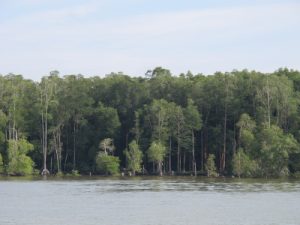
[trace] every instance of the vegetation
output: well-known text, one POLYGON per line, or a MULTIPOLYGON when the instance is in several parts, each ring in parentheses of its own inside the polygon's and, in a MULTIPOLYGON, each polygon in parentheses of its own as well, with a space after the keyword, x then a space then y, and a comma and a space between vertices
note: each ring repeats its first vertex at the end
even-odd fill
POLYGON ((102 152, 100 152, 97 157, 96 160, 97 168, 98 172, 99 172, 106 175, 118 175, 119 173, 119 162, 120 162, 119 158, 114 156, 108 155, 102 152))
POLYGON ((209 154, 209 155, 206 162, 205 167, 206 173, 207 171, 207 176, 210 177, 217 177, 218 175, 216 168, 215 161, 215 155, 211 154, 209 154))
POLYGON ((17 140, 9 140, 8 145, 8 154, 7 152, 8 158, 7 173, 10 175, 28 175, 32 174, 33 170, 33 166, 34 164, 30 157, 26 155, 27 153, 33 150, 33 145, 29 143, 24 139, 21 139, 17 140))
POLYGON ((0 153, 0 173, 1 175, 4 171, 4 168, 3 165, 4 167, 3 162, 2 155, 0 153))
POLYGON ((135 140, 134 140, 129 144, 128 151, 127 149, 124 151, 125 157, 126 155, 127 169, 131 171, 134 176, 136 173, 137 172, 141 172, 142 168, 141 166, 143 154, 135 140))
POLYGON ((237 153, 233 156, 233 174, 238 176, 239 177, 253 177, 257 175, 257 163, 253 160, 250 159, 249 155, 246 154, 243 150, 244 149, 239 149, 237 153))
POLYGON ((159 67, 141 77, 132 77, 119 73, 112 73, 102 78, 98 77, 85 78, 81 75, 69 75, 61 77, 57 71, 53 71, 38 82, 25 79, 20 75, 10 74, 0 77, 0 173, 8 175, 26 175, 38 170, 44 174, 118 174, 121 168, 126 168, 134 174, 144 168, 145 172, 159 174, 190 174, 197 175, 197 171, 206 171, 209 176, 222 175, 234 175, 240 177, 276 177, 300 174, 300 72, 287 69, 280 69, 270 74, 244 70, 206 76, 189 72, 174 77, 169 70, 159 67))
POLYGON ((157 170, 153 169, 153 173, 154 172, 156 171, 159 175, 162 175, 162 162, 164 158, 166 153, 166 149, 164 145, 163 145, 159 142, 154 142, 156 141, 152 142, 149 148, 147 153, 149 161, 149 162, 153 162, 153 164, 155 163, 157 167, 157 170))

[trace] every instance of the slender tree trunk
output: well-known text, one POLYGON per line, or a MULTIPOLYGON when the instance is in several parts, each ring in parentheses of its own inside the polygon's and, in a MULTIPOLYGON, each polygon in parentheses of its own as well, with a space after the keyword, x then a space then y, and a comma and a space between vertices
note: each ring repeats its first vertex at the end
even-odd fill
POLYGON ((223 172, 224 172, 226 164, 226 149, 227 131, 227 107, 228 89, 228 85, 226 81, 226 76, 225 79, 225 91, 224 108, 224 119, 223 136, 223 149, 221 154, 220 165, 220 171, 223 172))
POLYGON ((201 132, 201 171, 204 171, 204 140, 203 135, 204 129, 202 129, 201 132))
POLYGON ((179 124, 177 124, 177 172, 180 173, 181 171, 181 161, 180 146, 180 139, 179 135, 180 131, 179 132, 180 127, 179 129, 179 124))
POLYGON ((162 168, 162 164, 161 160, 158 164, 158 168, 159 176, 162 176, 163 175, 162 168))
POLYGON ((69 128, 68 130, 69 126, 66 126, 66 146, 65 151, 64 166, 64 171, 66 171, 66 165, 68 156, 69 148, 69 128))
POLYGON ((180 173, 181 172, 180 165, 181 165, 180 162, 180 146, 181 145, 177 144, 177 172, 180 173))
POLYGON ((197 170, 195 156, 195 145, 194 147, 195 143, 194 136, 194 132, 192 129, 192 169, 194 173, 194 176, 197 176, 197 170))
POLYGON ((186 153, 184 150, 183 157, 183 170, 182 170, 185 174, 186 168, 186 153))
POLYGON ((43 168, 42 175, 48 175, 49 173, 49 172, 47 168, 47 156, 48 136, 48 105, 49 101, 48 97, 48 86, 47 81, 45 81, 46 83, 44 89, 44 90, 42 90, 41 91, 41 95, 42 119, 42 141, 43 159, 43 168), (43 96, 43 92, 44 91, 44 95, 46 96, 43 96))
POLYGON ((226 147, 227 131, 227 104, 225 107, 224 119, 224 123, 223 140, 223 148, 221 156, 221 164, 220 168, 221 172, 224 172, 226 164, 225 166, 226 157, 225 159, 226 155, 226 147))
POLYGON ((171 137, 170 135, 169 142, 169 166, 168 164, 169 168, 169 174, 172 174, 172 142, 171 137))
POLYGON ((75 170, 76 166, 76 123, 74 119, 73 128, 73 170, 75 170))

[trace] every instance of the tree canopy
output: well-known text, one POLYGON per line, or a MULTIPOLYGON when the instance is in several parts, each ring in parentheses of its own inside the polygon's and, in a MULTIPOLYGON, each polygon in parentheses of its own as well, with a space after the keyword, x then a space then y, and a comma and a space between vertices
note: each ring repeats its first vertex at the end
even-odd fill
POLYGON ((48 174, 79 172, 83 174, 118 174, 120 169, 125 168, 133 173, 143 171, 150 173, 187 174, 191 175, 208 174, 232 175, 250 177, 274 177, 292 175, 300 171, 300 72, 284 68, 268 74, 245 70, 222 73, 218 72, 212 75, 194 74, 190 72, 174 75, 167 69, 158 67, 139 77, 133 77, 120 73, 112 73, 103 77, 85 77, 81 75, 70 75, 60 76, 59 71, 53 71, 38 82, 27 79, 15 74, 0 75, 0 174, 21 175, 31 174, 35 170, 48 174))

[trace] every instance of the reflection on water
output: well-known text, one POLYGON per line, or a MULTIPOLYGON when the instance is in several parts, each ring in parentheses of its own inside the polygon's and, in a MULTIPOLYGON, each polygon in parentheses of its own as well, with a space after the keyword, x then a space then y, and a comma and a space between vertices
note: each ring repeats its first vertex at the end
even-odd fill
POLYGON ((233 179, 212 179, 185 177, 169 177, 159 178, 155 177, 145 178, 118 179, 106 178, 83 178, 74 180, 56 179, 41 180, 36 178, 32 180, 5 178, 0 179, 0 225, 10 224, 35 225, 39 224, 50 225, 59 224, 68 225, 87 224, 94 225, 98 224, 113 225, 160 225, 190 225, 202 224, 207 225, 227 225, 244 224, 248 225, 299 224, 300 218, 300 181, 296 180, 233 179))

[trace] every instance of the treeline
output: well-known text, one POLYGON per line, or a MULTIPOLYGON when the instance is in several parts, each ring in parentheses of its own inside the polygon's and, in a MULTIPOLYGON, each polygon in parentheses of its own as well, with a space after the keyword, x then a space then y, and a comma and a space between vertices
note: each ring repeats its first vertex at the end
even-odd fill
POLYGON ((283 68, 270 74, 244 70, 208 75, 187 73, 174 76, 166 69, 158 67, 141 77, 132 77, 119 73, 112 73, 103 78, 97 77, 85 78, 81 75, 69 75, 60 77, 58 72, 54 71, 37 82, 25 79, 20 75, 9 74, 0 77, 0 174, 17 175, 24 175, 36 173, 60 175, 64 173, 83 174, 117 174, 121 172, 133 174, 201 174, 210 176, 229 175, 248 177, 275 177, 297 174, 300 170, 300 72, 283 68))

